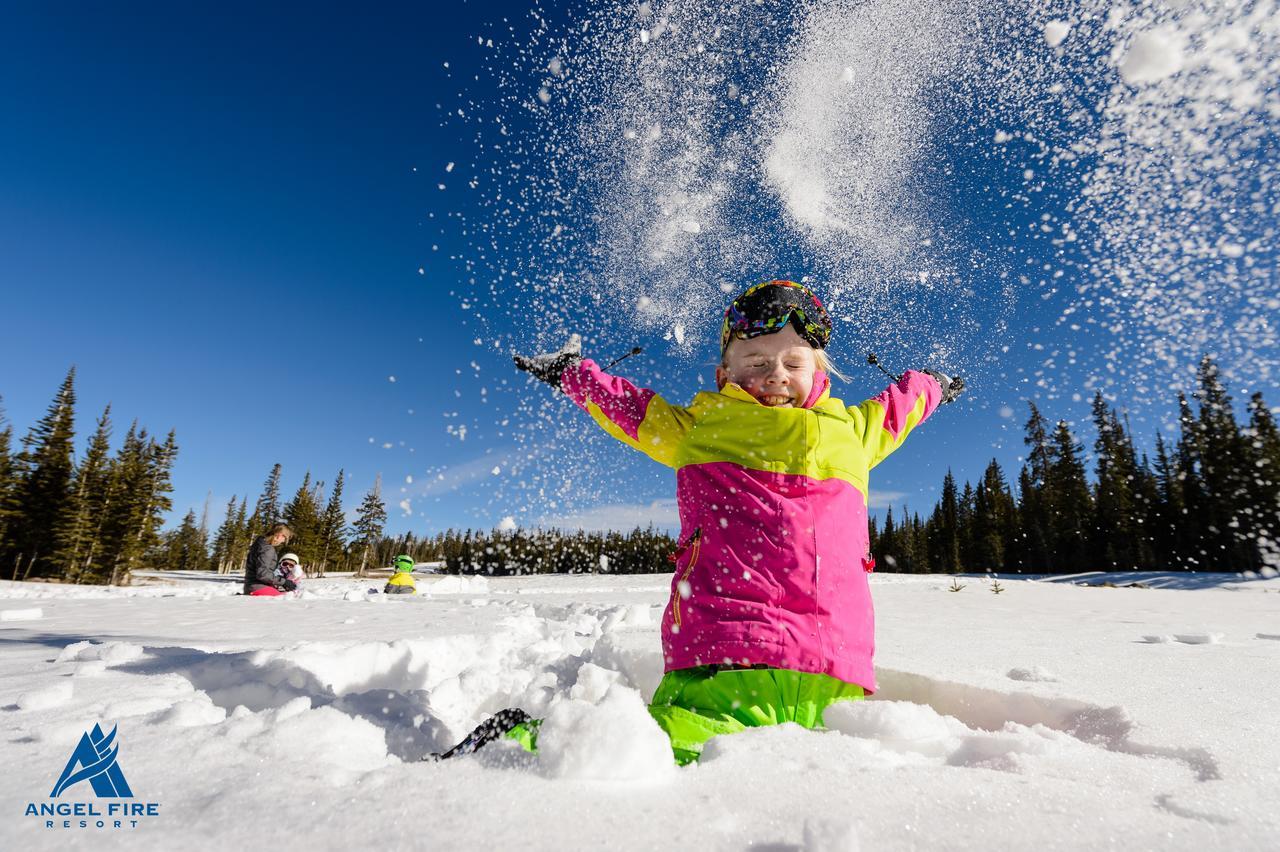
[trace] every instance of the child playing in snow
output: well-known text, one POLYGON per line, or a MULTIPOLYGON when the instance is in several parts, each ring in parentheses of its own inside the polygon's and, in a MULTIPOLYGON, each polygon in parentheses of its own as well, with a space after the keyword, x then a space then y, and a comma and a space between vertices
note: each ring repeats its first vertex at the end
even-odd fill
POLYGON ((394 564, 394 573, 385 585, 383 590, 384 594, 415 594, 417 590, 412 572, 415 565, 414 559, 405 553, 396 557, 394 564))
POLYGON ((279 561, 276 570, 277 588, 284 592, 292 592, 300 595, 302 586, 306 575, 300 564, 299 557, 293 553, 286 553, 279 561))
POLYGON ((614 437, 676 471, 681 530, 671 591, 661 628, 665 673, 648 709, 669 736, 678 762, 696 760, 709 737, 791 720, 809 728, 820 726, 824 709, 834 702, 860 699, 876 688, 873 666, 874 624, 867 574, 871 569, 867 522, 868 472, 902 444, 908 433, 963 389, 963 382, 932 371, 909 371, 877 397, 850 408, 830 395, 828 344, 832 326, 827 310, 809 289, 791 281, 771 281, 748 288, 726 310, 721 336, 721 362, 716 371, 717 391, 698 393, 689 407, 677 407, 582 358, 576 334, 560 352, 515 360, 518 367, 566 394, 614 437))

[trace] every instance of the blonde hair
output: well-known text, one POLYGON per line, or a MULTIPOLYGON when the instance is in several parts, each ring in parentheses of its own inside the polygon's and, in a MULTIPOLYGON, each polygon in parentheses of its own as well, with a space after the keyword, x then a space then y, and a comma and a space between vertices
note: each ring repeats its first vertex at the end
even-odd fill
POLYGON ((825 349, 815 349, 815 362, 817 369, 824 371, 828 376, 840 379, 842 381, 849 381, 848 377, 844 374, 836 367, 825 349))

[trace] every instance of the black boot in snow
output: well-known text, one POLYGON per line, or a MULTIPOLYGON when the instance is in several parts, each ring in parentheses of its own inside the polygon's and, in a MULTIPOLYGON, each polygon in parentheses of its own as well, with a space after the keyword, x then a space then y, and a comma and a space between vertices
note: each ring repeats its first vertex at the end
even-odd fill
POLYGON ((424 760, 437 761, 473 753, 490 742, 500 738, 519 725, 534 721, 525 711, 517 708, 503 709, 479 725, 458 744, 443 754, 435 753, 428 755, 424 760))

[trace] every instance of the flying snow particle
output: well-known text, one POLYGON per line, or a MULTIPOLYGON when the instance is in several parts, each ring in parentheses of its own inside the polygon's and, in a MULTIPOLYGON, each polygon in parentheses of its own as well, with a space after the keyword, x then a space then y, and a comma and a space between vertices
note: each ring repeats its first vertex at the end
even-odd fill
POLYGON ((512 532, 517 529, 517 525, 513 516, 504 516, 497 526, 497 530, 501 532, 512 532))
POLYGON ((994 142, 998 144, 1006 143, 1013 139, 1012 135, 1002 130, 996 132, 994 136, 994 142))
POLYGON ((500 466, 494 466, 491 471, 492 475, 496 476, 501 474, 501 470, 500 466))
POLYGON ((1179 72, 1183 66, 1186 47, 1186 37, 1175 27, 1155 27, 1135 36, 1119 66, 1120 73, 1125 82, 1134 85, 1157 82, 1179 72))
POLYGON ((1070 32, 1072 24, 1070 22, 1059 20, 1055 20, 1047 23, 1043 29, 1043 34, 1045 42, 1051 47, 1056 47, 1060 45, 1070 32))
POLYGON ((387 380, 391 383, 396 383, 397 379, 395 375, 390 375, 387 380))

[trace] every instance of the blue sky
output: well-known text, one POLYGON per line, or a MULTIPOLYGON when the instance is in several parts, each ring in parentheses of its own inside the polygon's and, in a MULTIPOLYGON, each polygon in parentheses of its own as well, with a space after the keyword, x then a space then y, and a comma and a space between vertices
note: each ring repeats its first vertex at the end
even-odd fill
MULTIPOLYGON (((80 438, 110 401, 119 439, 133 417, 154 432, 177 431, 180 453, 174 476, 176 517, 212 497, 214 520, 231 494, 256 496, 271 465, 282 463, 287 495, 307 471, 327 482, 346 468, 349 506, 382 475, 394 532, 492 526, 509 515, 519 522, 626 526, 645 518, 671 522, 673 477, 597 435, 570 405, 543 401, 510 367, 509 351, 534 340, 519 287, 473 301, 476 243, 465 229, 486 212, 465 189, 467 180, 493 166, 472 129, 444 118, 461 104, 484 98, 490 57, 476 37, 515 40, 530 26, 526 4, 465 3, 441 12, 424 6, 291 10, 236 3, 201 9, 152 4, 17 7, 8 11, 0 51, 0 264, 6 332, 0 339, 0 394, 19 435, 41 414, 69 365, 78 368, 80 438), (576 424, 557 431, 547 420, 576 424)), ((995 455, 1015 478, 1028 397, 1040 399, 1047 414, 1083 423, 1089 414, 1084 378, 1125 367, 1105 362, 1106 342, 1054 325, 1076 272, 1042 290, 1030 283, 1008 304, 997 272, 1005 262, 972 273, 989 354, 966 401, 946 409, 874 476, 872 501, 928 510, 947 467, 974 479, 995 455)), ((1062 202, 1052 192, 1010 211, 998 189, 1021 187, 1021 164, 966 153, 962 138, 943 151, 964 174, 945 203, 969 223, 964 240, 998 242, 1062 202)), ((692 358, 674 359, 658 336, 590 341, 606 359, 642 342, 647 354, 628 363, 628 375, 681 401, 711 382, 711 337, 692 358)), ((838 332, 834 352, 854 381, 837 392, 850 403, 879 391, 883 381, 858 362, 869 344, 838 332)), ((1011 258, 1031 269, 1051 260, 1051 246, 1018 237, 1011 258)), ((1169 417, 1157 404, 1134 423, 1144 439, 1169 417)), ((743 270, 743 286, 759 277, 798 277, 804 269, 743 270)), ((899 370, 911 353, 880 353, 899 370)), ((949 334, 946 315, 922 336, 949 334)))

